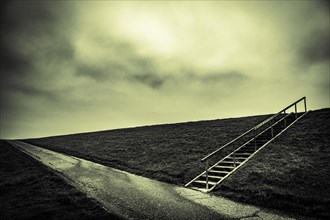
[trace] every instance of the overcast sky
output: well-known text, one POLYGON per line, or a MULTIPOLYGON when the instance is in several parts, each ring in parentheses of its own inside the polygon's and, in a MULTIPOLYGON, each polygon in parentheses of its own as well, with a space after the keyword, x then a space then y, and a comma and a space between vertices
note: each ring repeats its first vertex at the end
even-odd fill
POLYGON ((142 2, 82 1, 62 2, 48 1, 13 1, 1 4, 1 101, 1 138, 28 138, 154 124, 202 120, 275 113, 297 99, 306 96, 309 110, 329 107, 329 4, 325 1, 202 1, 168 2, 152 1, 142 2))

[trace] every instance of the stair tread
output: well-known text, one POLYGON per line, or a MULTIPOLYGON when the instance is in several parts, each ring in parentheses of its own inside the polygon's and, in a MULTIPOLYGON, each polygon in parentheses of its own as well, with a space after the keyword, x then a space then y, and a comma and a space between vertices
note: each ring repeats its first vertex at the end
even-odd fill
MULTIPOLYGON (((235 161, 222 161, 219 163, 229 163, 234 164, 234 162, 235 161)), ((242 162, 236 161, 235 162, 236 163, 240 163, 242 162)))
MULTIPOLYGON (((235 159, 238 160, 244 160, 247 158, 243 157, 239 157, 235 156, 235 159)), ((225 159, 234 159, 234 157, 232 156, 228 157, 225 159)))
MULTIPOLYGON (((206 184, 206 181, 204 180, 196 180, 193 182, 199 183, 206 184)), ((209 181, 208 180, 208 184, 213 185, 214 185, 218 182, 209 181)))
POLYGON ((219 168, 234 168, 236 167, 230 166, 218 166, 218 165, 214 167, 219 168))
MULTIPOLYGON (((209 179, 210 178, 222 179, 223 177, 220 176, 208 175, 209 179)), ((204 174, 203 177, 206 177, 206 174, 204 174)))
POLYGON ((212 170, 212 169, 207 172, 221 173, 225 173, 223 174, 230 173, 230 171, 224 171, 212 170))

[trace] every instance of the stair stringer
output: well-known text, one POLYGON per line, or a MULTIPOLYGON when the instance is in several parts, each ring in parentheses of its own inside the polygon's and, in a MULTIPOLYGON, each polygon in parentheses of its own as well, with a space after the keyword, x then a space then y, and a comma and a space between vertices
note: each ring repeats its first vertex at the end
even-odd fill
MULTIPOLYGON (((192 188, 203 192, 209 192, 216 188, 218 186, 227 178, 240 168, 247 162, 257 153, 265 147, 284 132, 294 124, 300 119, 308 113, 308 111, 307 111, 297 118, 280 132, 269 140, 264 144, 261 146, 254 152, 242 162, 238 165, 231 171, 227 174, 219 181, 209 189, 206 189, 194 187, 192 188)), ((216 166, 232 155, 235 152, 241 149, 242 148, 251 141, 255 138, 252 138, 249 140, 234 151, 213 165, 207 170, 210 170, 216 166)), ((206 174, 206 170, 199 175, 191 181, 184 186, 187 186, 189 185, 204 174, 206 174)), ((266 130, 270 128, 268 127, 265 129, 256 136, 257 137, 266 131, 266 130)), ((281 121, 285 118, 290 115, 290 114, 285 117, 281 119, 274 124, 275 125, 281 121)))

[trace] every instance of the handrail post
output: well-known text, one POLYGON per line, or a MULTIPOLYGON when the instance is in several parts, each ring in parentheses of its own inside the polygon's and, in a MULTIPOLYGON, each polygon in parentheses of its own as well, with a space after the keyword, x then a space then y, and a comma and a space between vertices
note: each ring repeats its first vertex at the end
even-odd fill
POLYGON ((256 151, 256 129, 254 129, 254 147, 256 151))
POLYGON ((234 150, 233 155, 234 168, 235 166, 236 168, 236 164, 235 151, 235 143, 233 143, 232 146, 234 150))
POLYGON ((274 137, 273 126, 272 120, 270 121, 271 127, 271 137, 273 138, 274 137))
POLYGON ((295 105, 295 117, 297 120, 297 104, 295 103, 294 107, 295 105))
POLYGON ((305 96, 304 98, 304 104, 305 112, 307 112, 306 98, 305 96))
POLYGON ((234 167, 236 167, 236 161, 235 150, 233 153, 233 157, 234 167))
POLYGON ((284 128, 285 128, 287 123, 286 122, 286 110, 284 110, 284 128))
POLYGON ((208 183, 208 169, 209 163, 207 158, 206 163, 206 168, 205 166, 206 174, 206 190, 210 189, 209 188, 208 183))

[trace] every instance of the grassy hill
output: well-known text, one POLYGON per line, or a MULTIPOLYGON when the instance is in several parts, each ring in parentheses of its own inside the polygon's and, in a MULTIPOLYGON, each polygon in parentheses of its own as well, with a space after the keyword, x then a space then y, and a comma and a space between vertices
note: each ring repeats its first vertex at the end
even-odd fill
POLYGON ((109 166, 144 176, 171 183, 182 185, 201 172, 204 166, 199 160, 207 153, 216 149, 232 139, 238 134, 248 129, 252 126, 266 118, 266 116, 257 116, 255 117, 249 117, 219 120, 193 122, 173 124, 149 126, 79 134, 61 136, 26 140, 27 142, 56 151, 83 158, 109 166))
MULTIPOLYGON (((201 158, 255 125, 265 119, 268 115, 237 118, 151 126, 78 134, 26 140, 27 142, 56 151, 83 158, 147 177, 175 184, 183 185, 202 171, 204 165, 199 162, 201 158)), ((230 178, 217 190, 213 193, 241 201, 303 214, 321 217, 330 216, 329 206, 330 196, 329 189, 330 175, 330 139, 329 134, 330 108, 316 111, 312 111, 270 145, 263 149, 252 161, 248 163, 237 173, 230 178)))
POLYGON ((313 111, 308 114, 285 132, 277 139, 262 150, 234 175, 228 178, 215 194, 225 196, 236 200, 298 213, 322 218, 329 219, 330 215, 330 109, 323 109, 325 110, 313 111))

